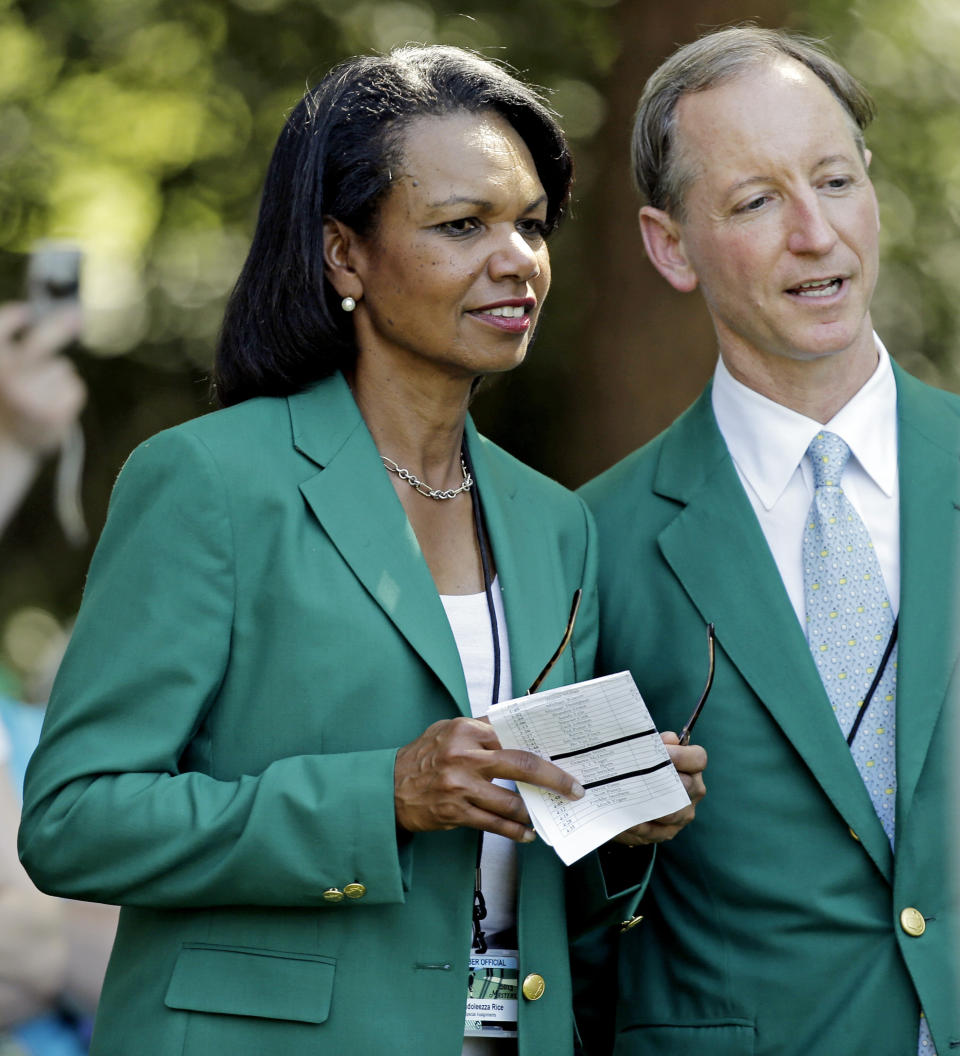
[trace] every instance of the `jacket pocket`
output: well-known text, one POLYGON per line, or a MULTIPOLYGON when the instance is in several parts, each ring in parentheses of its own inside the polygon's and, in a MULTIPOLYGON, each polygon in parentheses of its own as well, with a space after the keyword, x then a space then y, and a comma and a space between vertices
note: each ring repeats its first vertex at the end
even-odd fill
POLYGON ((624 1030, 617 1037, 614 1052, 615 1056, 696 1056, 708 1053, 712 1056, 755 1056, 755 1028, 752 1022, 745 1020, 729 1021, 682 1025, 641 1025, 624 1030))
POLYGON ((329 1015, 336 963, 334 959, 306 954, 199 943, 187 943, 181 947, 165 998, 166 1007, 187 1011, 266 1018, 316 1024, 324 1022, 329 1015))

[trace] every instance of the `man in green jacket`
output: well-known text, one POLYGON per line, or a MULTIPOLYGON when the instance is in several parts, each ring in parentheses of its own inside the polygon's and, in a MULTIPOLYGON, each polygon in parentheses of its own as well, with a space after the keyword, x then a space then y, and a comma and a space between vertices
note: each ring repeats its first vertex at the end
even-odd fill
POLYGON ((918 383, 893 364, 871 325, 870 306, 878 270, 878 211, 862 132, 873 115, 873 101, 847 72, 810 42, 780 32, 740 26, 711 34, 677 52, 650 78, 640 102, 634 136, 634 171, 646 201, 639 216, 647 255, 678 291, 701 289, 717 333, 719 357, 712 385, 666 432, 583 489, 600 527, 601 670, 631 669, 660 728, 680 728, 702 684, 704 624, 716 625, 716 679, 696 735, 711 758, 711 785, 695 825, 660 850, 643 925, 622 936, 615 1053, 651 1056, 904 1056, 960 1049, 955 882, 951 877, 953 721, 958 690, 956 598, 960 512, 960 399, 918 383))

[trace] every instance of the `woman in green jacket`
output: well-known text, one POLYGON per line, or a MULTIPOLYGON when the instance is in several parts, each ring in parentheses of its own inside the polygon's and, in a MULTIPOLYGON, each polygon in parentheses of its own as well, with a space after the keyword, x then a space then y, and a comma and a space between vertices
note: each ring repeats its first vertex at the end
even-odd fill
MULTIPOLYGON (((490 1053, 559 1056, 573 1049, 563 870, 554 852, 536 842, 513 781, 529 780, 570 798, 582 794, 568 774, 534 755, 502 750, 482 715, 492 701, 522 694, 555 650, 576 589, 585 597, 574 638, 546 685, 570 683, 592 675, 596 628, 594 528, 581 501, 477 435, 467 411, 479 377, 516 368, 526 354, 550 278, 547 244, 568 200, 572 164, 562 133, 538 96, 499 67, 459 49, 434 46, 351 60, 330 73, 291 113, 273 155, 253 244, 226 313, 214 375, 222 410, 153 437, 134 452, 120 475, 27 785, 20 853, 33 878, 46 891, 123 906, 92 1048, 99 1056, 262 1056, 490 1053), (468 980, 483 977, 495 997, 465 1022, 468 980)), ((569 878, 585 915, 608 899, 594 859, 569 878)))

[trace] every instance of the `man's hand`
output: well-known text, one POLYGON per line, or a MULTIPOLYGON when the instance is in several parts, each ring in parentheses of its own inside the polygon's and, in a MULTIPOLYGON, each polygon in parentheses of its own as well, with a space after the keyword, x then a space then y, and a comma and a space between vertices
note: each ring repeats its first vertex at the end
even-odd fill
POLYGON ((691 800, 690 805, 672 814, 633 827, 615 837, 615 841, 630 846, 635 846, 663 842, 671 839, 694 819, 696 804, 707 794, 702 775, 707 763, 707 756, 704 748, 694 745, 680 746, 678 736, 670 731, 662 733, 662 738, 691 800))
POLYGON ((526 751, 501 748, 498 738, 487 720, 461 718, 435 722, 418 738, 398 751, 395 766, 395 807, 398 826, 410 832, 450 829, 463 826, 498 834, 520 842, 530 842, 535 835, 520 794, 493 783, 495 779, 525 782, 545 788, 569 799, 580 799, 584 791, 571 776, 550 762, 526 751))

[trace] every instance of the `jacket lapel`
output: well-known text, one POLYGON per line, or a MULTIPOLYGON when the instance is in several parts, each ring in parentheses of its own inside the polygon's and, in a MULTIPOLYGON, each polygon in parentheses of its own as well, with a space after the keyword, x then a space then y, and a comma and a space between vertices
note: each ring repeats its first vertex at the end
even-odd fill
MULTIPOLYGON (((499 578, 509 631, 513 696, 523 695, 556 649, 563 634, 572 598, 565 595, 556 552, 551 543, 554 534, 544 531, 551 518, 520 486, 519 478, 506 457, 490 457, 492 444, 478 434, 472 420, 468 418, 466 435, 486 526, 499 578)), ((562 677, 563 665, 559 663, 541 688, 560 685, 569 680, 562 677)))
POLYGON ((379 454, 343 377, 339 373, 288 399, 294 447, 321 468, 299 485, 301 493, 338 552, 373 599, 448 690, 463 714, 470 715, 465 683, 456 645, 432 578, 410 524, 385 472, 381 472, 379 454))
POLYGON ((960 420, 943 399, 895 366, 898 393, 900 506, 901 510, 901 590, 897 704, 898 825, 906 820, 916 786, 945 699, 948 680, 960 654, 957 631, 956 588, 960 578, 960 420))
POLYGON ((892 876, 892 858, 889 844, 841 733, 771 553, 715 422, 708 388, 665 437, 653 490, 684 505, 658 537, 661 552, 706 622, 715 623, 717 641, 812 772, 817 781, 884 875, 892 876))

